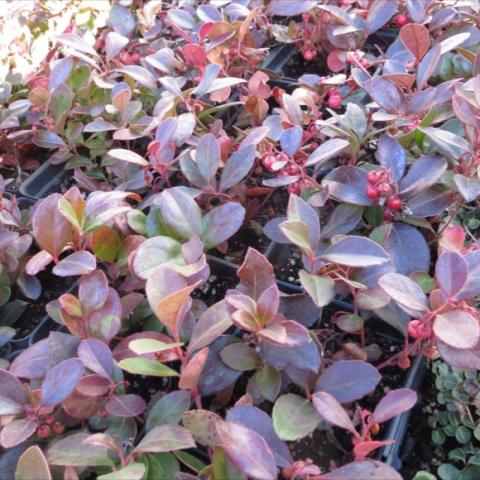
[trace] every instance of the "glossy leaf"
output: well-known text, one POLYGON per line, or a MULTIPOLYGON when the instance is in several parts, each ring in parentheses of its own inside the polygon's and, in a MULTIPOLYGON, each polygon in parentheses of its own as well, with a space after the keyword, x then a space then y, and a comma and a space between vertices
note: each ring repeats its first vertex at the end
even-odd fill
POLYGON ((319 422, 319 417, 312 404, 308 399, 303 398, 298 395, 289 393, 278 398, 273 408, 272 414, 272 418, 275 431, 279 438, 283 440, 292 441, 297 440, 306 436, 315 430, 319 422))
POLYGON ((93 272, 96 268, 96 258, 89 251, 77 251, 62 259, 52 270, 54 274, 62 277, 69 276, 84 275, 93 272))
POLYGON ((326 392, 316 392, 312 397, 313 404, 319 415, 329 423, 333 425, 349 431, 354 434, 356 434, 356 432, 352 422, 344 409, 341 405, 335 398, 335 397, 326 392))
POLYGON ((417 403, 417 393, 411 389, 403 388, 390 391, 383 397, 377 405, 372 415, 372 420, 379 423, 382 423, 412 408, 417 403))
POLYGON ((468 278, 468 266, 466 262, 459 253, 451 251, 445 251, 438 259, 436 265, 435 277, 437 282, 440 287, 449 297, 453 297, 457 293, 463 288, 468 278))
POLYGON ((445 313, 437 315, 433 324, 433 330, 436 336, 443 342, 452 347, 462 349, 469 349, 474 347, 478 342, 480 338, 480 328, 478 320, 472 315, 466 311, 458 309, 449 311, 445 313))
POLYGON ((71 358, 60 363, 52 369, 48 371, 42 384, 41 399, 42 404, 46 406, 51 405, 55 405, 63 401, 74 390, 78 383, 84 372, 84 365, 80 359, 71 358))
POLYGON ((156 427, 155 427, 149 432, 145 436, 133 451, 133 452, 138 453, 144 452, 149 453, 167 452, 195 447, 195 442, 192 436, 188 430, 178 425, 161 425, 156 427))
POLYGON ((41 449, 36 445, 30 447, 19 457, 15 472, 15 480, 31 480, 34 473, 36 480, 51 480, 52 476, 46 459, 41 449))
POLYGON ((310 296, 317 307, 322 307, 327 305, 335 298, 335 284, 333 280, 329 278, 310 274, 303 270, 299 270, 299 274, 300 282, 310 296))

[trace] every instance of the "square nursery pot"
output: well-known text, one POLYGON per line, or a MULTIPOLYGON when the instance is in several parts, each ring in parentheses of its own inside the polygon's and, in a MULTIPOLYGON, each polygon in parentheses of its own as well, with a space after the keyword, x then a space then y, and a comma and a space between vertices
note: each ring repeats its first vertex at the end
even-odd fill
MULTIPOLYGON (((402 451, 411 412, 410 410, 399 415, 388 422, 385 437, 394 440, 393 444, 382 447, 377 454, 377 458, 398 470, 402 467, 402 451)), ((426 362, 424 356, 418 356, 413 361, 411 366, 406 373, 402 387, 418 392, 426 372, 426 362)), ((366 321, 366 325, 374 330, 380 336, 403 345, 403 336, 395 329, 378 317, 373 316, 366 321)), ((212 273, 221 278, 230 277, 236 277, 237 265, 224 260, 209 256, 208 260, 212 273)), ((269 246, 266 255, 269 261, 273 264, 282 260, 288 258, 288 246, 277 244, 272 242, 269 246)), ((328 306, 324 307, 325 310, 350 312, 354 312, 354 307, 349 302, 334 300, 328 306)), ((277 284, 281 292, 289 294, 303 293, 304 289, 297 285, 277 279, 277 284)), ((240 334, 238 328, 236 333, 240 334)))
POLYGON ((18 190, 20 195, 34 200, 38 200, 47 196, 52 193, 60 191, 62 182, 67 178, 68 174, 64 167, 64 164, 52 164, 50 160, 48 160, 43 164, 25 180, 18 190))

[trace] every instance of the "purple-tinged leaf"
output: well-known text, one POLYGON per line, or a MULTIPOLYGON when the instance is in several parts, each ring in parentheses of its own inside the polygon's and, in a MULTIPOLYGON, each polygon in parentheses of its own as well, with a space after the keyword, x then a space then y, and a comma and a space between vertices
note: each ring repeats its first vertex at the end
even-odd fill
POLYGON ((203 73, 200 83, 192 90, 192 94, 201 97, 206 93, 212 82, 216 79, 219 74, 221 70, 221 66, 217 64, 210 64, 206 66, 206 67, 203 73))
POLYGON ((361 206, 353 205, 346 203, 342 203, 337 206, 330 215, 327 224, 322 228, 321 237, 323 239, 329 239, 337 235, 345 235, 351 232, 358 224, 362 220, 363 209, 361 206))
POLYGON ((62 197, 59 193, 54 193, 43 200, 38 204, 33 215, 32 222, 33 233, 36 240, 40 247, 50 253, 54 258, 58 258, 66 245, 73 242, 74 234, 74 230, 71 224, 58 209, 58 202, 62 197))
POLYGON ((155 427, 149 432, 145 436, 133 451, 133 453, 154 453, 167 452, 191 448, 195 447, 195 442, 192 436, 188 430, 178 425, 162 425, 155 427))
POLYGON ((108 281, 104 272, 100 270, 96 270, 90 274, 81 278, 79 284, 79 297, 84 313, 88 313, 102 307, 106 302, 108 294, 108 281))
POLYGON ((19 419, 13 420, 5 426, 3 428, 0 434, 0 444, 4 449, 8 449, 20 444, 29 438, 35 431, 38 425, 38 421, 34 417, 29 419, 19 419))
POLYGON ((460 369, 472 371, 476 371, 480 370, 480 351, 478 343, 473 349, 462 349, 454 348, 438 339, 437 338, 436 344, 443 360, 453 367, 460 369))
POLYGON ((124 395, 115 395, 109 400, 105 406, 106 411, 111 415, 118 417, 129 418, 142 414, 146 408, 146 404, 142 397, 134 394, 126 394, 124 395))
POLYGON ((210 344, 226 331, 232 324, 228 307, 226 301, 224 300, 216 303, 203 312, 200 317, 193 330, 191 338, 188 347, 188 352, 190 353, 200 349, 210 344))
POLYGON ((425 16, 425 2, 422 0, 407 0, 406 4, 408 13, 411 20, 416 23, 423 23, 425 16))
POLYGON ((184 239, 188 240, 194 235, 201 237, 203 229, 202 224, 202 215, 199 207, 193 198, 186 193, 178 189, 173 188, 164 190, 159 197, 159 205, 161 209, 163 219, 168 227, 172 229, 184 239))
POLYGON ((384 246, 389 255, 394 266, 397 272, 407 276, 418 271, 428 271, 430 266, 430 249, 422 233, 416 227, 398 222, 393 224, 384 246), (405 252, 409 252, 407 256, 405 252))
POLYGON ((229 459, 238 469, 253 480, 275 480, 277 476, 276 464, 274 456, 268 444, 263 437, 255 431, 238 424, 229 422, 220 422, 216 424, 217 433, 220 439, 220 446, 223 448, 229 459))
POLYGON ((95 374, 84 376, 79 382, 77 386, 75 391, 84 396, 89 397, 100 397, 105 395, 110 392, 111 385, 110 380, 102 376, 95 374))
POLYGON ((150 71, 143 67, 136 65, 127 65, 112 71, 125 74, 131 77, 140 84, 153 89, 157 89, 157 82, 155 77, 150 71))
POLYGON ((376 368, 369 363, 359 360, 342 360, 334 363, 323 372, 316 383, 315 390, 322 390, 334 396, 339 403, 348 403, 360 399, 369 393, 373 391, 381 380, 381 376, 376 368))
POLYGON ((244 179, 253 166, 255 160, 256 150, 255 145, 249 145, 235 152, 228 160, 222 172, 219 190, 224 191, 234 186, 244 179))
POLYGON ((376 31, 387 23, 397 11, 398 7, 397 3, 390 0, 375 0, 368 9, 368 14, 366 19, 367 23, 367 30, 369 34, 370 34, 376 31))
POLYGON ((93 272, 96 268, 96 257, 89 252, 88 251, 82 250, 73 253, 61 260, 52 270, 55 275, 63 277, 80 275, 84 275, 93 272))
POLYGON ((52 369, 48 371, 42 384, 41 397, 41 401, 44 406, 56 405, 60 403, 69 396, 71 392, 75 389, 84 372, 84 365, 80 359, 76 358, 71 358, 73 359, 64 360, 52 369))
POLYGON ((261 360, 256 350, 243 343, 234 343, 227 346, 220 351, 220 357, 226 365, 233 369, 241 371, 249 371, 255 369, 261 365, 261 360))
POLYGON ((86 124, 83 129, 83 132, 88 133, 94 133, 110 131, 118 129, 117 128, 117 126, 110 122, 102 119, 98 119, 98 120, 93 121, 86 124))
POLYGON ((99 340, 95 339, 87 339, 82 340, 78 348, 78 356, 85 366, 93 372, 107 379, 112 379, 113 375, 113 359, 111 351, 107 345, 99 340))
POLYGON ((106 466, 111 467, 112 459, 109 455, 109 449, 104 446, 96 445, 91 445, 85 442, 91 435, 85 432, 80 432, 66 436, 51 444, 47 451, 47 458, 50 465, 77 467, 94 466, 106 466))
POLYGON ((295 126, 284 131, 280 139, 280 143, 282 148, 284 152, 291 156, 300 148, 302 140, 303 134, 303 130, 300 126, 295 126))
POLYGON ((23 452, 21 456, 19 457, 15 472, 15 480, 31 480, 33 474, 37 480, 52 480, 52 476, 46 459, 42 451, 39 446, 33 445, 23 452))
POLYGON ((391 172, 392 178, 397 183, 402 177, 407 164, 407 157, 406 152, 396 139, 387 134, 383 134, 379 139, 378 144, 378 151, 377 149, 379 163, 391 172))
POLYGON ((44 339, 37 342, 22 352, 15 358, 10 366, 10 373, 20 378, 35 379, 43 378, 51 367, 51 361, 49 357, 49 339, 44 339))
POLYGON ((107 152, 108 156, 114 159, 130 163, 144 167, 149 166, 149 162, 141 156, 133 151, 125 149, 112 149, 107 152))
POLYGON ((315 150, 312 152, 304 166, 317 165, 317 166, 321 165, 332 158, 341 154, 350 146, 350 142, 344 139, 334 138, 324 142, 315 150))
POLYGON ((476 177, 468 177, 457 173, 454 177, 454 181, 457 188, 467 202, 472 202, 477 199, 480 195, 480 178, 476 177))
POLYGON ((326 186, 331 196, 339 200, 344 202, 362 206, 370 206, 375 205, 365 192, 369 185, 366 171, 357 167, 345 166, 341 166, 331 171, 323 180, 322 185, 326 186))
POLYGON ((468 267, 466 262, 459 253, 452 251, 446 251, 441 254, 437 261, 436 266, 435 276, 437 283, 446 295, 453 298, 464 286, 468 277, 468 267))
POLYGON ((332 472, 320 475, 321 480, 358 480, 362 479, 375 480, 402 480, 402 476, 392 467, 379 461, 373 460, 364 460, 362 461, 356 461, 343 466, 337 469, 332 472))
POLYGON ((352 267, 367 267, 386 263, 391 259, 382 246, 371 240, 360 236, 348 236, 341 239, 326 249, 319 257, 324 261, 352 267))
POLYGON ((73 67, 73 58, 69 56, 62 59, 56 61, 53 67, 50 72, 48 88, 50 92, 61 86, 69 77, 73 67))
POLYGON ((381 77, 374 77, 366 82, 363 86, 373 100, 388 113, 399 113, 403 111, 403 107, 405 103, 404 96, 396 86, 391 82, 381 77))
POLYGON ((199 380, 204 367, 207 360, 209 351, 208 347, 204 347, 194 355, 182 369, 179 382, 179 388, 183 390, 193 390, 197 389, 199 380))
POLYGON ((405 388, 390 391, 385 395, 377 405, 372 415, 372 421, 379 423, 383 423, 400 414, 412 408, 417 403, 417 393, 411 389, 405 388))
POLYGON ((453 348, 464 349, 471 349, 477 344, 480 338, 480 328, 478 320, 472 315, 465 310, 457 309, 436 316, 433 325, 433 330, 436 336, 442 341, 453 348))
POLYGON ((275 316, 278 312, 280 294, 277 285, 273 285, 262 292, 256 303, 256 316, 259 321, 264 325, 271 321, 275 316))
POLYGON ((22 383, 11 373, 5 370, 0 370, 0 383, 1 387, 0 394, 0 416, 9 415, 15 415, 23 412, 23 407, 27 400, 22 383))
POLYGON ((203 229, 202 239, 207 250, 220 244, 228 239, 238 231, 242 225, 245 217, 245 209, 240 203, 234 202, 229 202, 215 207, 204 216, 202 221, 203 229))
POLYGON ((92 55, 97 56, 97 53, 93 47, 86 41, 80 36, 74 33, 63 33, 55 37, 60 43, 73 49, 78 51, 92 55))
POLYGON ((288 185, 296 182, 301 178, 300 175, 288 175, 290 176, 280 177, 276 177, 271 179, 267 179, 263 181, 263 185, 274 188, 288 185))
POLYGON ((307 329, 299 323, 293 320, 287 320, 279 323, 273 323, 266 328, 258 332, 258 336, 272 343, 277 344, 282 346, 293 347, 304 345, 309 343, 312 341, 307 329))
POLYGON ((26 273, 33 276, 46 268, 53 260, 52 255, 45 250, 41 250, 41 251, 37 253, 32 257, 28 260, 26 267, 26 273))
POLYGON ((289 16, 295 16, 308 11, 313 8, 316 4, 316 0, 301 0, 294 2, 282 0, 273 0, 269 3, 268 10, 268 15, 289 16))
POLYGON ((409 198, 436 183, 447 169, 447 163, 445 159, 431 156, 424 156, 414 162, 407 174, 401 181, 399 185, 401 195, 409 198))
MULTIPOLYGON (((421 132, 425 134, 428 138, 441 152, 455 160, 471 152, 471 147, 468 141, 462 137, 452 132, 443 129, 423 126, 418 128, 421 132)), ((424 172, 420 175, 425 175, 425 179, 429 181, 430 172, 424 172)), ((401 185, 401 190, 405 189, 405 187, 401 185)), ((441 175, 446 168, 446 166, 440 174, 441 175)), ((430 182, 429 185, 431 185, 435 182, 430 182)), ((433 164, 428 166, 432 168, 433 164)), ((415 166, 419 160, 413 165, 415 166)), ((446 164, 445 160, 442 161, 446 164)))
POLYGON ((105 38, 105 43, 106 61, 109 62, 120 53, 123 49, 129 42, 128 38, 116 32, 109 32, 105 38))
MULTIPOLYGON (((274 454, 277 466, 283 468, 289 466, 293 461, 292 457, 288 448, 284 442, 280 440, 275 430, 271 419, 268 415, 258 408, 250 406, 237 406, 228 410, 226 417, 226 421, 236 423, 255 431, 265 439, 274 454)), ((289 411, 288 416, 294 412, 289 411)))
POLYGON ((421 316, 421 314, 428 311, 427 299, 420 286, 408 277, 400 274, 391 272, 384 275, 379 279, 379 286, 403 309, 414 316, 421 316))
POLYGON ((287 115, 290 122, 303 128, 303 113, 298 101, 292 96, 284 92, 282 96, 283 106, 285 111, 287 115))
POLYGON ((196 159, 199 170, 202 176, 210 183, 215 176, 220 164, 220 147, 216 138, 211 134, 207 134, 201 138, 198 144, 196 152, 196 159))
POLYGON ((131 463, 124 467, 110 473, 101 475, 97 477, 97 480, 143 480, 147 468, 145 464, 131 461, 131 463))
POLYGON ((326 392, 315 392, 312 397, 313 404, 319 415, 329 423, 333 425, 347 430, 356 435, 356 431, 352 422, 347 413, 338 401, 330 394, 326 392))
POLYGON ((440 215, 450 206, 452 197, 451 192, 447 189, 435 186, 433 186, 422 191, 411 198, 406 202, 406 210, 411 217, 421 218, 440 215))
POLYGON ((281 440, 294 441, 302 438, 314 431, 318 424, 320 419, 310 400, 304 398, 298 395, 289 393, 278 398, 273 408, 272 415, 273 425, 276 433, 281 440))
POLYGON ((440 44, 436 44, 433 48, 431 48, 421 61, 418 67, 417 74, 417 86, 419 90, 423 89, 432 75, 436 69, 440 61, 442 54, 442 49, 440 44))

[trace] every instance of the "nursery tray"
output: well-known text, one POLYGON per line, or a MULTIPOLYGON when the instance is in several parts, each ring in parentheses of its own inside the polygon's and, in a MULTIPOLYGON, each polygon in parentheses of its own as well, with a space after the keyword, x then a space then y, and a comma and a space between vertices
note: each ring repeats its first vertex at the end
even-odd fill
POLYGON ((35 200, 38 200, 47 196, 52 193, 60 191, 60 187, 62 183, 67 176, 67 173, 64 167, 64 164, 52 164, 50 160, 48 160, 28 178, 23 183, 19 188, 18 191, 21 196, 35 200))
MULTIPOLYGON (((407 411, 389 421, 384 438, 393 439, 394 443, 381 448, 376 458, 390 465, 398 471, 401 467, 402 463, 400 455, 404 442, 411 411, 407 411)), ((426 371, 426 363, 424 357, 418 356, 413 361, 411 366, 406 374, 402 387, 418 391, 426 371)), ((373 329, 378 335, 394 342, 403 343, 404 336, 377 316, 372 316, 366 322, 369 328, 373 329)), ((221 276, 235 276, 238 266, 224 260, 213 257, 208 257, 212 273, 221 276)), ((354 308, 349 302, 334 300, 327 306, 323 308, 327 310, 353 312, 354 308)), ((305 292, 302 287, 277 279, 277 285, 282 292, 292 294, 305 292)), ((283 245, 273 243, 269 246, 270 254, 270 261, 277 259, 284 255, 286 250, 283 245)))

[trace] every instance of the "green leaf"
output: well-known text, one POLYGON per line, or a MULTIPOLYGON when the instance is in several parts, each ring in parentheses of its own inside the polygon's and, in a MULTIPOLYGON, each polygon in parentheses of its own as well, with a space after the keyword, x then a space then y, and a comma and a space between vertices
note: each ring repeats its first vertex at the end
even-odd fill
POLYGON ((418 471, 413 479, 414 480, 437 480, 435 476, 428 472, 424 471, 418 471))
POLYGON ((142 454, 142 460, 147 466, 147 474, 144 480, 154 480, 174 478, 176 473, 179 471, 180 467, 179 462, 173 454, 169 453, 151 453, 147 454, 142 454))
POLYGON ((34 477, 40 480, 51 480, 52 478, 48 464, 48 463, 41 449, 37 445, 29 447, 27 450, 25 450, 18 460, 15 472, 15 480, 32 480, 34 477))
POLYGON ((433 430, 432 433, 432 440, 435 444, 440 445, 441 445, 445 442, 446 438, 445 434, 442 431, 438 430, 433 430))
POLYGON ((278 370, 271 366, 266 366, 255 374, 254 379, 256 386, 263 397, 272 402, 276 399, 280 390, 281 384, 281 376, 278 370))
POLYGON ((440 465, 437 472, 441 480, 461 480, 461 476, 462 474, 460 470, 451 464, 447 464, 445 463, 440 465))
POLYGON ((228 459, 224 451, 221 447, 216 447, 212 464, 213 468, 213 476, 215 480, 228 479, 243 480, 247 480, 247 477, 232 464, 228 459))
POLYGON ((153 339, 147 338, 134 340, 129 343, 129 349, 138 354, 143 354, 160 352, 180 347, 184 344, 182 343, 167 343, 163 342, 153 339))
POLYGON ((174 454, 183 464, 198 474, 204 469, 206 468, 206 464, 196 457, 186 452, 182 451, 175 451, 174 454))
POLYGON ((303 222, 299 221, 286 221, 278 225, 283 234, 295 245, 303 251, 311 255, 312 253, 310 244, 309 239, 309 233, 307 225, 303 222))
POLYGON ((322 307, 327 305, 335 298, 335 283, 332 279, 308 273, 304 270, 300 270, 299 273, 300 282, 310 296, 317 307, 322 307))
POLYGON ((455 436, 458 442, 462 444, 466 444, 470 441, 471 437, 471 431, 465 427, 463 426, 459 426, 456 430, 455 436))
POLYGON ((147 416, 145 428, 147 432, 156 426, 164 424, 177 424, 182 417, 183 413, 187 411, 190 406, 191 400, 191 396, 189 391, 182 390, 179 390, 168 393, 157 401, 150 410, 147 416))
POLYGON ((275 431, 282 440, 294 441, 304 437, 313 431, 318 425, 320 418, 318 414, 310 401, 295 394, 285 394, 277 399, 273 408, 272 417, 275 431))
POLYGON ((130 373, 135 374, 151 376, 167 377, 172 376, 178 376, 177 372, 169 367, 156 360, 144 358, 128 358, 120 361, 119 366, 130 373))
POLYGON ((135 462, 133 462, 125 467, 119 470, 103 475, 97 477, 97 480, 141 480, 143 477, 146 469, 144 464, 135 462))

